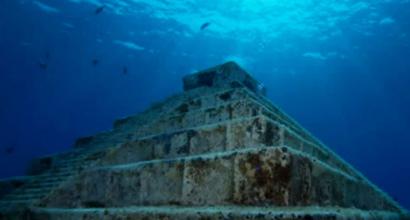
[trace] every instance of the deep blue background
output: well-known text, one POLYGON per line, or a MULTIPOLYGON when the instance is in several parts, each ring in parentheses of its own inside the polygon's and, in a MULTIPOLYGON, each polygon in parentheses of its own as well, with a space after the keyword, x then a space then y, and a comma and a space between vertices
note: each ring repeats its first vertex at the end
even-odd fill
MULTIPOLYGON (((110 129, 113 120, 142 111, 152 103, 182 90, 181 76, 220 63, 232 54, 248 58, 245 68, 267 86, 269 98, 341 156, 405 206, 410 209, 410 153, 409 144, 410 118, 410 37, 410 12, 408 4, 391 4, 382 10, 395 16, 395 24, 373 30, 371 37, 354 32, 352 23, 361 21, 360 15, 351 18, 349 22, 339 24, 339 28, 345 34, 335 37, 330 41, 304 40, 291 35, 270 42, 262 48, 257 48, 258 42, 243 42, 217 37, 200 31, 192 33, 188 38, 167 33, 160 35, 145 35, 144 31, 172 28, 176 30, 184 30, 184 26, 172 20, 156 20, 145 14, 117 16, 108 10, 99 15, 94 15, 95 4, 74 4, 67 1, 59 2, 57 6, 65 13, 46 13, 28 1, 2 0, 0 4, 0 151, 0 177, 22 175, 30 159, 44 155, 67 150, 76 138, 110 129), (113 44, 112 40, 130 38, 129 32, 135 32, 131 39, 144 47, 143 51, 132 50, 113 44), (302 56, 300 51, 316 51, 320 52, 335 51, 343 55, 336 58, 316 59, 302 56), (295 49, 284 52, 276 52, 275 47, 291 43, 295 49), (46 71, 38 67, 38 62, 46 62, 50 65, 46 71), (62 21, 74 24, 74 28, 62 27, 62 21), (8 146, 16 150, 11 154, 3 153, 8 146), (95 57, 101 62, 95 67, 90 63, 95 57), (122 75, 124 65, 128 67, 129 75, 122 75)), ((48 1, 56 6, 56 2, 48 1)))

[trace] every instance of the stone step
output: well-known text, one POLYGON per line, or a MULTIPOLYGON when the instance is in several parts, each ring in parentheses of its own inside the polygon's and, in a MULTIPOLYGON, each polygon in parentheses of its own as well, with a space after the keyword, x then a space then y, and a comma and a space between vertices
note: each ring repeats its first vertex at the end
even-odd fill
MULTIPOLYGON (((18 194, 42 194, 50 192, 51 189, 52 191, 53 186, 55 186, 56 185, 52 185, 48 186, 44 186, 35 188, 25 188, 21 190, 18 191, 18 194)), ((13 194, 16 195, 16 193, 13 194)))
POLYGON ((60 168, 61 167, 75 166, 79 166, 83 164, 86 158, 96 152, 101 151, 101 149, 94 149, 90 150, 86 149, 80 151, 76 149, 74 149, 71 151, 53 155, 50 155, 32 160, 29 168, 27 172, 30 175, 40 175, 60 168))
POLYGON ((231 92, 235 89, 229 88, 220 88, 216 89, 208 88, 206 89, 200 89, 193 91, 187 92, 171 97, 166 100, 167 104, 160 103, 163 107, 157 111, 152 109, 148 109, 142 114, 121 119, 117 120, 114 124, 114 129, 120 129, 125 127, 126 129, 121 130, 126 130, 131 129, 150 122, 164 115, 169 115, 179 111, 190 110, 209 107, 217 102, 225 101, 233 96, 229 97, 227 93, 231 92), (150 117, 145 115, 155 115, 150 117), (139 123, 135 122, 137 121, 142 121, 139 123))
POLYGON ((8 205, 22 204, 26 204, 32 202, 32 200, 28 200, 24 199, 25 200, 11 200, 7 201, 3 200, 0 200, 0 212, 1 214, 2 207, 6 207, 8 205))
MULTIPOLYGON (((320 149, 317 153, 319 158, 325 158, 330 157, 334 158, 337 166, 342 167, 346 171, 351 174, 356 176, 359 178, 366 179, 361 173, 356 170, 331 150, 293 119, 283 111, 273 104, 270 100, 263 96, 259 96, 254 93, 248 89, 244 88, 244 90, 250 98, 262 105, 261 114, 265 115, 275 121, 282 124, 290 130, 284 134, 285 141, 287 144, 297 148, 305 148, 308 146, 315 146, 320 149)), ((374 188, 378 188, 376 186, 372 185, 374 188)))
POLYGON ((279 145, 281 142, 281 128, 267 121, 268 119, 263 116, 256 116, 252 117, 248 117, 232 120, 227 120, 217 123, 184 129, 168 133, 164 133, 145 137, 132 142, 128 142, 112 150, 102 159, 100 164, 107 165, 124 164, 157 159, 169 159, 186 156, 195 156, 203 153, 222 152, 226 150, 239 149, 248 146, 266 146, 279 145), (242 136, 247 134, 235 132, 238 128, 243 128, 251 132, 249 139, 245 142, 242 136), (266 137, 259 134, 266 132, 271 136, 266 137))
POLYGON ((138 161, 169 158, 174 158, 183 156, 196 155, 203 153, 222 152, 226 150, 232 150, 245 148, 251 146, 272 146, 282 144, 302 151, 335 168, 337 168, 351 175, 357 176, 336 158, 330 155, 322 149, 301 139, 286 127, 278 123, 263 115, 248 117, 232 120, 227 120, 212 124, 199 126, 168 133, 145 137, 133 142, 127 142, 120 147, 112 150, 105 158, 101 159, 102 164, 106 165, 113 164, 122 164, 138 162, 138 161))
POLYGON ((43 193, 32 193, 28 194, 28 193, 26 194, 14 194, 5 196, 2 200, 5 201, 24 200, 37 200, 45 196, 45 194, 43 193))
MULTIPOLYGON (((269 103, 262 102, 262 104, 258 102, 260 102, 262 97, 258 97, 247 89, 243 88, 238 88, 234 89, 229 89, 214 95, 208 96, 201 96, 198 98, 190 100, 181 104, 181 106, 177 107, 173 114, 168 114, 158 121, 168 121, 177 118, 185 116, 185 114, 193 114, 192 118, 197 118, 196 115, 201 116, 203 115, 199 114, 205 111, 216 111, 231 103, 232 103, 250 100, 257 105, 262 105, 271 115, 272 113, 272 118, 277 119, 282 123, 286 125, 290 124, 289 127, 296 126, 294 121, 287 116, 279 110, 269 103), (192 103, 206 103, 201 105, 195 104, 189 104, 192 103)), ((148 127, 152 126, 156 127, 156 124, 150 125, 149 123, 148 127)))
POLYGON ((80 164, 74 164, 68 165, 70 164, 59 166, 60 167, 55 167, 52 172, 55 173, 62 173, 73 172, 77 172, 85 168, 90 164, 88 163, 84 162, 80 164))
MULTIPOLYGON (((246 110, 244 110, 238 111, 242 113, 244 112, 249 113, 254 113, 260 110, 255 110, 257 105, 257 103, 255 103, 251 100, 241 100, 238 102, 235 103, 243 103, 239 105, 239 106, 246 110), (253 106, 253 109, 252 108, 248 108, 250 107, 248 106, 253 106), (245 105, 244 103, 245 101, 245 105)), ((215 119, 214 121, 220 121, 223 119, 223 115, 222 118, 217 118, 222 115, 224 114, 216 111, 215 116, 214 114, 215 119)), ((226 117, 226 111, 225 114, 225 120, 229 120, 230 118, 231 117, 226 117)), ((79 159, 77 157, 77 161, 85 160, 83 158, 79 159)), ((236 102, 228 102, 227 105, 229 105, 236 102)), ((65 170, 70 171, 71 171, 70 167, 65 170)), ((66 165, 68 167, 71 165, 68 163, 66 165)), ((192 117, 195 118, 199 118, 197 117, 192 117)), ((201 124, 202 124, 202 122, 198 123, 201 124)), ((237 110, 237 108, 234 109, 237 110)), ((241 117, 240 115, 239 118, 241 117)), ((212 123, 212 120, 210 120, 211 121, 212 123)), ((214 108, 213 110, 215 110, 214 108)), ((70 160, 69 162, 71 162, 70 160)), ((203 114, 203 111, 202 112, 203 114)))
POLYGON ((194 98, 199 97, 211 96, 219 97, 219 95, 233 89, 227 88, 204 88, 202 89, 198 89, 184 93, 179 95, 173 96, 142 113, 134 116, 118 120, 114 123, 114 129, 108 132, 101 133, 94 136, 82 138, 77 141, 76 148, 87 148, 91 146, 104 146, 108 145, 115 140, 115 145, 126 140, 131 132, 135 133, 136 128, 154 122, 163 116, 175 114, 184 109, 184 106, 180 106, 185 102, 195 105, 194 98))
POLYGON ((58 177, 62 177, 60 178, 71 176, 77 173, 73 171, 68 171, 60 172, 54 171, 56 172, 51 172, 45 173, 41 175, 35 176, 36 178, 35 180, 48 178, 49 177, 57 178, 58 177))
POLYGON ((57 159, 57 162, 61 161, 74 159, 74 160, 80 156, 86 154, 91 153, 99 150, 96 148, 72 148, 67 151, 54 154, 50 155, 44 156, 44 158, 52 158, 57 159))
POLYGON ((46 175, 45 175, 40 178, 36 178, 35 181, 52 180, 56 180, 63 179, 69 177, 78 173, 79 171, 72 169, 74 170, 58 170, 50 172, 46 175))
POLYGON ((53 181, 57 181, 62 180, 75 174, 77 172, 70 172, 64 171, 66 172, 51 172, 46 175, 40 176, 38 177, 40 178, 36 178, 31 182, 36 182, 53 181))
POLYGON ((68 164, 77 163, 82 161, 91 155, 99 152, 104 151, 104 148, 90 148, 92 147, 88 148, 84 149, 86 150, 78 151, 69 156, 61 155, 56 155, 55 157, 57 160, 56 165, 61 165, 68 164))
MULTIPOLYGON (((175 109, 168 114, 165 114, 166 118, 170 117, 174 117, 178 118, 181 114, 185 114, 187 110, 188 111, 210 110, 211 107, 217 107, 227 102, 231 102, 237 100, 243 99, 247 97, 246 91, 242 89, 225 89, 221 90, 216 90, 216 92, 209 95, 201 96, 199 98, 196 96, 185 98, 185 100, 180 102, 179 104, 175 106, 175 109)), ((50 169, 55 169, 61 166, 70 166, 74 163, 80 163, 84 161, 90 154, 104 150, 100 148, 96 148, 88 147, 86 148, 74 148, 74 150, 66 152, 62 154, 52 155, 47 156, 47 158, 52 158, 55 164, 50 169)))
MULTIPOLYGON (((202 96, 199 98, 190 98, 183 102, 177 106, 175 112, 168 114, 166 114, 166 118, 171 117, 177 118, 181 116, 181 114, 185 114, 185 111, 194 111, 202 109, 210 111, 210 107, 214 106, 218 106, 228 101, 239 100, 240 98, 244 98, 245 91, 236 89, 237 90, 229 89, 225 89, 223 90, 211 95, 202 96), (199 105, 198 103, 204 103, 199 105)), ((47 156, 47 158, 52 158, 54 163, 51 168, 63 166, 70 166, 74 163, 81 163, 89 156, 100 151, 102 151, 105 149, 99 148, 86 147, 88 148, 76 148, 75 147, 73 151, 69 151, 61 154, 47 156)), ((144 129, 146 128, 139 128, 139 130, 144 129)), ((37 160, 44 159, 41 158, 37 160)))
POLYGON ((53 187, 59 184, 65 180, 56 180, 54 181, 39 181, 28 184, 24 187, 21 189, 29 189, 44 188, 53 187))
MULTIPOLYGON (((86 157, 80 158, 74 162, 68 162, 60 163, 51 169, 50 168, 50 173, 73 173, 81 171, 90 167, 95 163, 101 158, 105 156, 105 153, 98 156, 98 157, 91 155, 87 155, 86 157)), ((103 150, 106 151, 108 150, 103 150)))
POLYGON ((89 220, 112 219, 133 219, 156 220, 160 219, 175 220, 234 220, 305 220, 382 220, 406 220, 410 219, 409 214, 399 214, 390 212, 376 211, 368 211, 335 207, 294 207, 282 208, 238 206, 209 206, 191 207, 169 206, 152 207, 150 206, 143 206, 141 207, 111 208, 75 209, 34 208, 31 214, 31 219, 38 220, 57 219, 72 220, 85 219, 89 220))
POLYGON ((260 105, 249 99, 241 99, 243 100, 233 101, 227 102, 221 105, 206 109, 197 110, 162 118, 152 124, 148 124, 137 131, 136 131, 134 139, 157 134, 161 133, 165 133, 186 128, 191 127, 210 124, 227 120, 237 119, 243 117, 255 116, 259 114, 260 105))
POLYGON ((31 178, 33 179, 21 187, 16 189, 2 197, 2 201, 26 200, 28 202, 42 198, 49 193, 55 188, 72 176, 74 173, 69 174, 68 176, 66 172, 64 175, 57 173, 50 173, 41 175, 31 178))
POLYGON ((31 194, 31 193, 35 194, 46 193, 52 190, 57 184, 50 184, 48 185, 39 185, 35 187, 34 186, 30 187, 23 187, 19 189, 18 189, 10 194, 5 196, 6 199, 9 196, 20 195, 27 194, 31 194))
POLYGON ((401 209, 394 203, 373 189, 368 184, 316 160, 305 153, 284 147, 272 147, 270 148, 253 148, 172 159, 155 160, 126 165, 113 166, 87 171, 71 180, 70 184, 56 190, 41 201, 41 206, 63 208, 94 207, 121 207, 129 205, 172 205, 176 204, 187 205, 231 205, 235 204, 257 206, 268 206, 279 207, 316 205, 325 206, 355 207, 367 210, 371 209, 397 211, 401 209))
POLYGON ((26 210, 28 206, 34 202, 36 200, 21 199, 19 200, 15 199, 17 200, 12 200, 6 201, 0 200, 0 219, 3 220, 20 220, 31 219, 26 217, 28 216, 22 216, 18 214, 22 209, 26 210))
POLYGON ((3 179, 0 180, 0 200, 4 196, 8 194, 21 187, 32 180, 34 178, 30 176, 24 176, 22 177, 15 177, 11 178, 3 179))
POLYGON ((74 156, 66 157, 62 156, 58 156, 58 162, 56 163, 57 165, 69 163, 75 163, 84 159, 90 152, 83 152, 79 153, 75 153, 77 154, 74 156))
MULTIPOLYGON (((53 165, 49 171, 41 175, 48 175, 48 173, 53 173, 51 174, 57 176, 64 175, 60 172, 69 172, 71 176, 74 171, 79 171, 75 169, 84 166, 85 159, 94 153, 101 151, 103 150, 99 148, 75 148, 75 150, 53 156, 52 157, 53 161, 53 165)), ((212 106, 220 104, 230 100, 235 100, 245 97, 243 96, 244 92, 241 90, 236 90, 228 89, 230 90, 217 91, 219 92, 211 95, 203 96, 199 98, 190 98, 185 102, 184 102, 176 108, 177 114, 181 113, 184 113, 185 109, 191 111, 200 109, 196 107, 201 107, 212 106), (203 105, 198 105, 198 103, 203 103, 203 105)), ((176 114, 173 113, 174 117, 176 114)))
POLYGON ((19 194, 23 194, 31 192, 35 193, 46 192, 44 191, 49 191, 61 183, 62 182, 43 182, 41 183, 34 183, 21 188, 17 190, 10 194, 10 195, 19 194))
MULTIPOLYGON (((194 109, 198 100, 199 95, 204 101, 204 107, 207 103, 212 106, 212 97, 222 99, 226 99, 227 94, 224 93, 228 92, 233 90, 231 89, 212 89, 206 88, 208 89, 199 89, 195 91, 191 91, 186 93, 169 98, 159 105, 164 106, 160 108, 155 107, 149 109, 141 114, 123 119, 117 120, 114 124, 114 130, 109 132, 102 133, 98 135, 92 137, 88 137, 84 138, 85 142, 82 144, 88 147, 77 145, 75 149, 86 149, 91 148, 88 146, 93 146, 93 142, 103 143, 107 142, 106 138, 114 134, 117 130, 121 130, 122 133, 127 133, 123 130, 135 130, 139 125, 143 125, 154 121, 162 115, 170 115, 175 114, 175 112, 183 111, 185 107, 181 104, 186 103, 190 109, 194 109), (135 123, 136 118, 143 119, 144 123, 135 123), (207 95, 202 95, 206 93, 201 92, 205 90, 207 95), (129 129, 121 129, 126 126, 129 129), (155 115, 154 117, 145 115, 155 115), (150 113, 155 112, 157 113, 150 113)), ((127 139, 123 138, 116 143, 121 143, 127 139)), ((100 149, 100 146, 95 148, 100 149)))
POLYGON ((53 167, 52 169, 58 169, 62 168, 63 169, 69 167, 80 167, 92 163, 92 161, 86 159, 86 158, 91 155, 84 155, 83 157, 80 157, 75 160, 65 161, 60 162, 53 167))
POLYGON ((178 116, 185 113, 195 111, 201 111, 214 108, 219 106, 224 105, 228 102, 232 102, 247 99, 251 97, 245 89, 241 88, 237 88, 233 89, 228 89, 220 91, 220 92, 208 95, 202 95, 194 98, 188 99, 182 102, 171 111, 163 117, 167 117, 178 116))
POLYGON ((62 170, 55 170, 50 172, 42 177, 44 179, 50 179, 48 178, 55 179, 62 179, 76 174, 80 171, 76 169, 64 169, 62 170))
MULTIPOLYGON (((252 109, 254 114, 258 114, 259 113, 265 115, 275 121, 288 127, 291 131, 292 135, 301 137, 298 144, 305 142, 305 145, 314 145, 318 148, 321 148, 322 154, 328 154, 332 153, 326 147, 313 143, 311 138, 307 139, 304 137, 311 137, 300 131, 303 128, 295 128, 293 120, 277 109, 273 109, 274 106, 262 105, 258 102, 259 98, 254 95, 250 92, 242 89, 241 89, 227 91, 233 93, 238 92, 236 101, 224 102, 217 104, 211 108, 207 109, 197 109, 168 117, 160 120, 156 123, 147 125, 139 135, 141 139, 144 134, 147 136, 155 135, 159 133, 166 133, 190 127, 194 127, 200 125, 218 122, 219 121, 233 119, 231 118, 226 118, 226 110, 224 113, 223 109, 232 110, 232 102, 234 105, 242 102, 245 106, 240 107, 252 109), (206 112, 212 112, 217 115, 213 115, 214 120, 210 119, 206 120, 207 117, 206 112), (148 128, 152 126, 152 129, 148 128)), ((339 165, 345 164, 345 161, 338 160, 339 165)), ((237 117, 245 117, 248 115, 237 115, 237 117)), ((353 172, 353 169, 345 167, 353 172)))
POLYGON ((44 187, 53 186, 62 182, 75 175, 77 173, 74 173, 70 175, 60 176, 55 176, 51 175, 46 177, 41 178, 37 178, 28 183, 19 189, 30 188, 38 188, 42 186, 44 187))
POLYGON ((327 158, 331 157, 334 159, 333 163, 347 172, 360 178, 364 178, 362 174, 358 172, 352 167, 327 147, 324 145, 295 121, 264 97, 260 96, 257 96, 252 92, 246 89, 242 89, 248 96, 251 100, 260 105, 260 114, 261 114, 282 125, 286 128, 284 135, 284 140, 287 145, 295 147, 299 149, 307 148, 316 150, 312 153, 322 160, 327 160, 327 158))
POLYGON ((283 111, 276 106, 269 100, 266 97, 258 96, 246 89, 245 89, 248 96, 262 105, 269 110, 269 112, 273 113, 278 122, 279 122, 283 124, 305 139, 318 145, 322 144, 319 142, 307 131, 293 119, 283 111))

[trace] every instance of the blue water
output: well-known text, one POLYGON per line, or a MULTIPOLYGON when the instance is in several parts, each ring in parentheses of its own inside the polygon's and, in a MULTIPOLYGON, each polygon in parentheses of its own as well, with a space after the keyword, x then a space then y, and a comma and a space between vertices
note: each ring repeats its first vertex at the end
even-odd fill
POLYGON ((406 207, 410 208, 410 80, 410 0, 339 1, 333 0, 206 0, 33 0, 0 0, 0 177, 22 175, 30 159, 69 149, 75 138, 110 129, 114 120, 143 110, 151 103, 181 91, 181 77, 189 73, 230 60, 236 61, 267 86, 269 98, 341 156, 406 207), (95 12, 101 5, 105 5, 100 14, 95 12), (204 30, 200 30, 205 23, 210 23, 204 30))

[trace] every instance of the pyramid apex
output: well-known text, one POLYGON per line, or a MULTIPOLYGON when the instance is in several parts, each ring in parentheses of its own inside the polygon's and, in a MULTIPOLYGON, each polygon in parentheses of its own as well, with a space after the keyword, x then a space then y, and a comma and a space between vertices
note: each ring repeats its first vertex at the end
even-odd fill
POLYGON ((183 78, 184 91, 185 91, 201 87, 245 87, 259 95, 266 96, 266 88, 254 78, 240 66, 235 62, 231 61, 220 65, 201 71, 188 75, 183 78))

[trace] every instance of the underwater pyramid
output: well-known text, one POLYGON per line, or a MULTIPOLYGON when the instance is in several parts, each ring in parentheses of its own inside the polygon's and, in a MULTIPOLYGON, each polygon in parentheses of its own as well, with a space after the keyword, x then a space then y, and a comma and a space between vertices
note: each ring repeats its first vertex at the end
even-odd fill
POLYGON ((265 96, 265 88, 235 63, 231 62, 184 77, 184 92, 154 105, 140 114, 116 121, 112 130, 89 137, 80 138, 71 151, 34 160, 26 177, 13 178, 0 181, 0 219, 68 220, 83 219, 91 220, 108 219, 124 220, 133 219, 173 219, 177 220, 256 219, 308 220, 317 219, 375 219, 409 219, 407 212, 353 168, 341 159, 268 100, 265 96))

